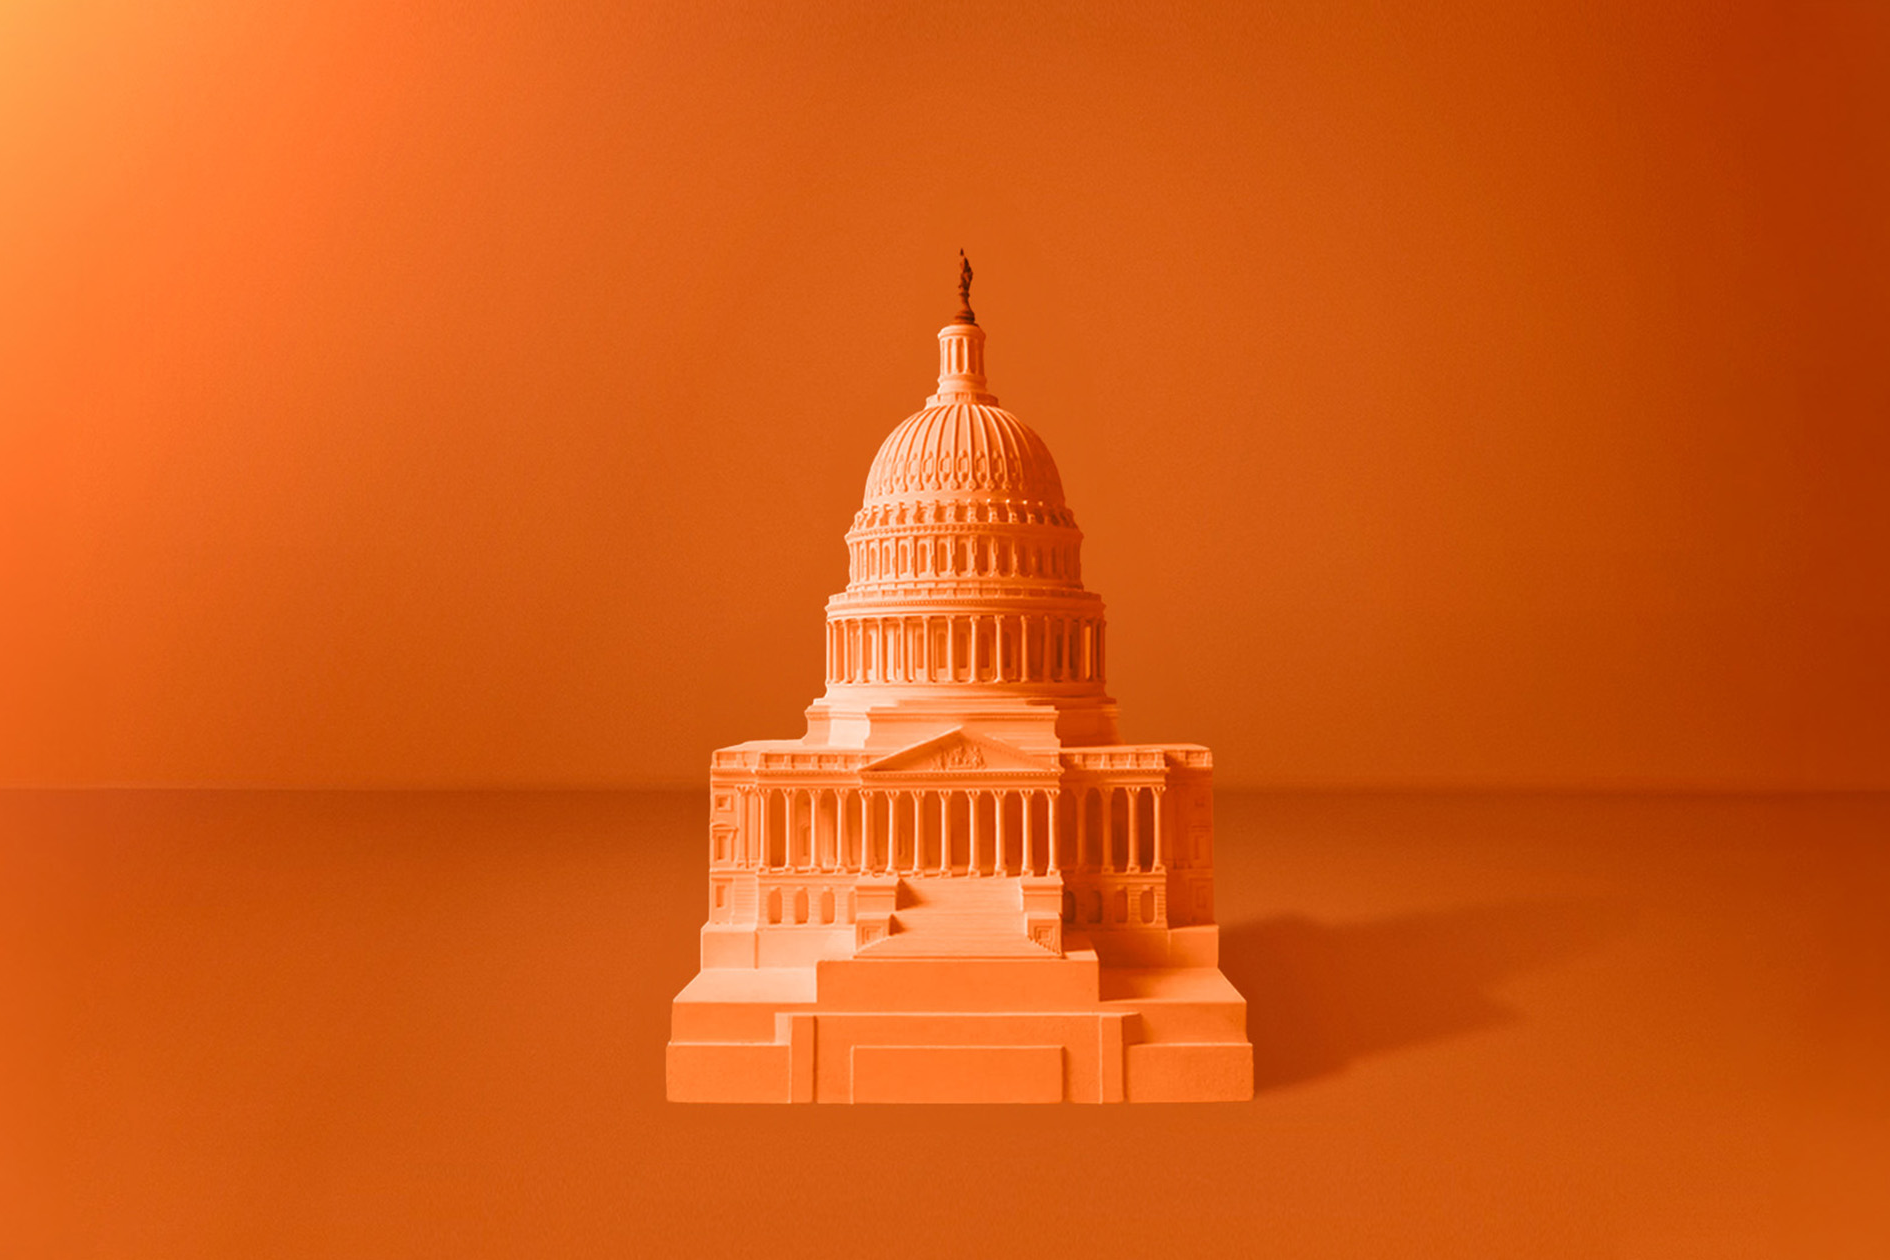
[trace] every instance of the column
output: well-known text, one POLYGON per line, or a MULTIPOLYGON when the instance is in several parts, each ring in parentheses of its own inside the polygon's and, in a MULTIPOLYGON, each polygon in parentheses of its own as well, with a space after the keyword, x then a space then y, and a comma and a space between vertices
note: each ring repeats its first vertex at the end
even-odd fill
POLYGON ((879 808, 882 803, 886 806, 885 830, 879 836, 884 854, 883 862, 880 858, 875 858, 875 869, 887 875, 896 874, 893 863, 895 855, 892 829, 895 794, 889 791, 874 792, 874 807, 871 815, 875 829, 880 826, 879 808))
POLYGON ((896 877, 900 872, 897 850, 897 835, 899 806, 902 794, 899 790, 891 790, 885 793, 886 811, 886 830, 885 837, 887 873, 896 877))
POLYGON ((1065 616, 1061 622, 1062 658, 1060 676, 1062 681, 1069 681, 1073 673, 1073 664, 1071 652, 1071 618, 1065 616))
POLYGON ((948 681, 957 682, 955 646, 955 619, 947 615, 945 619, 947 676, 948 681))
POLYGON ((896 876, 901 873, 897 852, 897 837, 900 805, 905 794, 897 789, 887 794, 887 834, 886 839, 888 872, 896 876))
POLYGON ((928 616, 922 619, 922 632, 924 636, 926 648, 925 655, 926 682, 931 683, 937 682, 937 675, 934 642, 932 634, 933 618, 928 616))
POLYGON ((968 805, 969 842, 968 855, 968 875, 975 878, 980 875, 980 855, 978 814, 982 793, 973 790, 966 793, 968 805))
POLYGON ((808 813, 807 822, 807 864, 810 869, 822 869, 822 859, 820 843, 820 819, 819 804, 821 797, 821 788, 809 788, 805 789, 808 813))
POLYGON ((915 791, 911 794, 912 800, 911 818, 912 822, 912 836, 913 868, 915 872, 919 869, 922 849, 922 836, 921 813, 923 792, 915 791))
POLYGON ((1022 802, 1022 827, 1021 874, 1028 876, 1035 875, 1034 852, 1033 817, 1035 792, 1025 791, 1020 794, 1022 802))
POLYGON ((1058 822, 1058 805, 1062 794, 1060 788, 1048 793, 1049 848, 1047 858, 1047 874, 1054 876, 1059 874, 1058 848, 1060 837, 1058 822))
POLYGON ((834 799, 833 868, 836 872, 844 872, 848 869, 847 854, 847 810, 849 790, 844 788, 832 788, 834 799))
POLYGON ((1100 869, 1110 873, 1114 873, 1112 806, 1115 788, 1112 784, 1102 789, 1101 803, 1102 843, 1102 861, 1100 869))
POLYGON ((758 786, 754 789, 758 802, 758 811, 756 831, 756 843, 754 851, 755 866, 758 871, 765 871, 767 867, 769 832, 768 790, 763 786, 758 786))
POLYGON ((849 804, 854 811, 855 824, 854 833, 854 851, 856 855, 855 873, 863 875, 867 873, 865 815, 865 789, 859 788, 852 791, 849 804))
MULTIPOLYGON (((911 850, 906 869, 915 875, 919 875, 919 837, 910 834, 906 842, 911 850)), ((905 811, 916 819, 919 814, 919 794, 908 789, 900 794, 900 799, 905 805, 905 811)))
POLYGON ((941 866, 948 868, 950 852, 949 819, 949 804, 951 793, 941 790, 935 794, 938 802, 938 832, 940 840, 941 858, 941 866))
POLYGON ((1163 851, 1163 833, 1162 820, 1164 787, 1158 785, 1152 789, 1156 798, 1152 813, 1153 819, 1153 870, 1158 873, 1165 871, 1165 855, 1163 851))
MULTIPOLYGON (((835 788, 820 789, 822 798, 832 797, 834 806, 832 815, 833 823, 831 833, 827 840, 828 847, 823 854, 822 870, 831 872, 839 870, 840 858, 843 847, 842 829, 844 824, 844 819, 839 789, 835 788)), ((816 830, 820 815, 816 808, 816 830)))
POLYGON ((803 789, 791 788, 788 791, 786 816, 787 832, 787 848, 786 855, 788 868, 797 870, 802 869, 801 856, 797 851, 800 828, 799 807, 803 789))
MULTIPOLYGON (((993 799, 992 852, 992 877, 1002 877, 1004 873, 1004 847, 1006 835, 1005 820, 1005 806, 1008 793, 1001 788, 990 793, 993 799)), ((1001 631, 997 636, 997 648, 1001 653, 1001 631)), ((998 629, 998 619, 994 618, 994 629, 998 629)))
POLYGON ((901 793, 895 789, 884 794, 886 810, 885 826, 886 870, 889 875, 897 876, 901 871, 898 863, 897 848, 897 833, 898 809, 901 793))
POLYGON ((968 619, 968 680, 974 683, 980 681, 978 669, 978 651, 979 641, 978 628, 979 618, 972 614, 968 619))
POLYGON ((1127 789, 1128 795, 1128 807, 1127 811, 1128 831, 1127 849, 1128 869, 1132 874, 1140 871, 1139 834, 1139 800, 1143 790, 1140 786, 1127 789))

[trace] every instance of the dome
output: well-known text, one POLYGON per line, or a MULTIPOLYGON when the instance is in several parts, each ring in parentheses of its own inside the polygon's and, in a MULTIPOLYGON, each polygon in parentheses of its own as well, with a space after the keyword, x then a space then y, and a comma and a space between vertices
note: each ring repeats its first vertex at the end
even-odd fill
POLYGON ((871 465, 865 489, 866 503, 925 495, 962 496, 988 494, 1062 507, 1063 494, 1058 471, 1047 445, 1013 413, 991 404, 955 401, 935 403, 908 417, 884 440, 871 465))
POLYGON ((956 498, 992 496, 1059 509, 1064 506, 1060 477, 1046 443, 988 392, 984 364, 985 335, 968 309, 968 279, 960 284, 965 303, 956 320, 939 331, 940 368, 937 391, 926 399, 926 407, 903 420, 882 443, 868 472, 864 506, 869 510, 888 501, 944 495, 956 498))

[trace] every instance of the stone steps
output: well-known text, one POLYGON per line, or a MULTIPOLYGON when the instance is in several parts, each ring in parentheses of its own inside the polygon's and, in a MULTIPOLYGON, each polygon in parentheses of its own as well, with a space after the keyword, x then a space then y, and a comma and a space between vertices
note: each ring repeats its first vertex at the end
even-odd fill
POLYGON ((892 934, 862 949, 861 957, 1045 957, 1053 954, 1026 936, 1020 882, 1014 878, 945 878, 901 881, 898 907, 892 915, 892 934))

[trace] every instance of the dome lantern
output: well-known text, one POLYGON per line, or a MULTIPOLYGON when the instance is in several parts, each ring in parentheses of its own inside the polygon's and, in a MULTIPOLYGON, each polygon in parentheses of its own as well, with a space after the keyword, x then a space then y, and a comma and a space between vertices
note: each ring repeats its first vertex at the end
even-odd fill
POLYGON ((961 248, 960 253, 961 264, 959 285, 960 309, 953 322, 939 331, 940 365, 937 392, 926 399, 928 407, 954 403, 970 403, 995 406, 999 400, 987 391, 984 367, 984 332, 977 324, 968 298, 973 272, 961 248))

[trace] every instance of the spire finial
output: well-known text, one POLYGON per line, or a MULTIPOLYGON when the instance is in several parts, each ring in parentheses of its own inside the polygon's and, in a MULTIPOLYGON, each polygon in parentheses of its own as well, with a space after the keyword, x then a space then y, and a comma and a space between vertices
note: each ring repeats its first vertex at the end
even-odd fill
POLYGON ((969 298, 970 288, 974 273, 962 247, 959 251, 960 258, 959 293, 961 301, 961 308, 956 317, 956 322, 975 324, 975 316, 970 305, 969 298))

